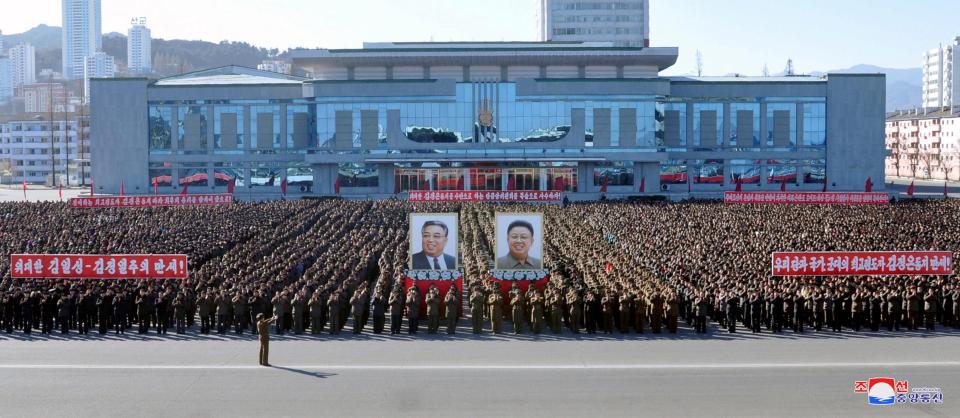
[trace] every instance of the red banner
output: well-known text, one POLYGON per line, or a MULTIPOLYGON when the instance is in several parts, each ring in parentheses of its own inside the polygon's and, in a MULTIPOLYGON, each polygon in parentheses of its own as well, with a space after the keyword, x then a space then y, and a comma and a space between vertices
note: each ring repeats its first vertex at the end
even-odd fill
POLYGON ((953 275, 952 252, 918 251, 905 251, 903 252, 776 252, 772 254, 772 276, 850 276, 875 275, 953 275))
POLYGON ((132 279, 147 278, 170 279, 188 279, 187 255, 85 255, 63 254, 44 255, 26 254, 11 255, 11 278, 83 279, 132 279))
POLYGON ((836 204, 855 205, 886 204, 890 203, 888 193, 838 192, 729 192, 724 193, 724 202, 730 204, 746 204, 750 203, 771 204, 836 204))
POLYGON ((550 279, 548 270, 514 271, 494 270, 490 272, 490 278, 499 285, 504 303, 504 312, 510 312, 510 298, 509 293, 514 283, 518 285, 519 290, 525 295, 530 286, 532 285, 542 292, 550 279))
POLYGON ((563 196, 563 192, 559 191, 410 191, 408 200, 415 202, 483 202, 506 201, 529 202, 558 202, 562 200, 563 196))
POLYGON ((173 206, 199 206, 229 204, 233 202, 233 196, 229 194, 198 194, 194 195, 155 195, 112 197, 108 196, 100 197, 79 197, 70 199, 69 205, 73 208, 99 208, 122 207, 150 207, 173 206))

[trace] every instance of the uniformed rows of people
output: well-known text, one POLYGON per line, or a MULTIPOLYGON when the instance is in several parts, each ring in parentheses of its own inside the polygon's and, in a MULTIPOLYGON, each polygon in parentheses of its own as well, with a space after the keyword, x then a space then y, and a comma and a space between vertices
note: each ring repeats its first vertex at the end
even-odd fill
POLYGON ((9 277, 9 257, 0 257, 0 330, 11 332, 165 332, 255 333, 254 320, 259 313, 277 317, 275 333, 337 333, 350 324, 353 332, 419 333, 422 318, 427 333, 454 332, 461 316, 466 317, 472 331, 553 332, 676 332, 682 321, 701 333, 713 322, 722 329, 760 331, 935 329, 939 325, 960 327, 960 289, 956 276, 894 277, 775 278, 769 275, 769 255, 771 251, 812 250, 950 250, 960 249, 960 205, 954 202, 903 203, 873 207, 723 205, 712 201, 652 204, 609 202, 548 206, 351 201, 332 200, 241 204, 201 208, 150 208, 77 211, 56 203, 0 203, 0 250, 4 253, 185 253, 190 256, 191 280, 135 280, 73 282, 49 280, 14 280, 9 277), (458 212, 460 216, 459 253, 465 273, 464 292, 406 287, 408 213, 413 212, 458 212), (489 278, 494 258, 494 213, 498 212, 545 212, 544 265, 552 275, 536 286, 502 284, 489 278))

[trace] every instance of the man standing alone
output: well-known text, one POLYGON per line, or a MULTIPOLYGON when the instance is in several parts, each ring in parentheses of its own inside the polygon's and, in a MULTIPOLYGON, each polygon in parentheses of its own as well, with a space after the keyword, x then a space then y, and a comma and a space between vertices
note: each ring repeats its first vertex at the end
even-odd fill
POLYGON ((269 318, 265 318, 264 314, 261 313, 257 315, 257 329, 260 342, 259 363, 262 366, 271 367, 268 360, 269 346, 269 328, 272 323, 277 320, 276 316, 269 318))

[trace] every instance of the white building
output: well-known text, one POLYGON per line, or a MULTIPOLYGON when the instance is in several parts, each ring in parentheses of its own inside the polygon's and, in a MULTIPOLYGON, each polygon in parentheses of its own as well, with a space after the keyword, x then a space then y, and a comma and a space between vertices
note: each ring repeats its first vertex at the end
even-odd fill
POLYGON ((958 74, 959 68, 954 65, 955 52, 960 44, 960 37, 956 37, 952 44, 941 45, 937 48, 929 50, 923 54, 923 88, 922 97, 923 107, 930 108, 937 108, 952 107, 956 104, 960 105, 960 85, 955 84, 955 81, 960 81, 958 74))
POLYGON ((24 116, 5 121, 0 121, 0 160, 9 162, 13 182, 18 183, 24 180, 29 183, 47 183, 53 166, 57 175, 56 184, 79 185, 81 176, 89 182, 90 170, 88 162, 90 150, 89 137, 89 122, 84 118, 82 135, 78 132, 79 116, 71 115, 68 122, 61 118, 51 123, 42 117, 31 118, 24 116))
POLYGON ((613 42, 617 47, 649 47, 649 0, 588 1, 580 0, 540 0, 540 4, 538 16, 541 41, 613 42))
POLYGON ((129 72, 134 75, 145 75, 151 73, 152 69, 152 56, 151 45, 152 39, 150 30, 146 25, 146 18, 142 17, 131 19, 132 27, 128 30, 127 45, 127 59, 129 72))
POLYGON ((8 55, 12 69, 12 83, 14 88, 27 84, 32 84, 36 82, 35 50, 33 46, 27 43, 23 43, 9 49, 8 55))
POLYGON ((263 71, 267 71, 284 74, 291 74, 292 67, 290 63, 285 61, 279 60, 263 60, 262 63, 257 66, 257 69, 263 71))
POLYGON ((89 101, 90 94, 89 81, 92 78, 111 78, 116 76, 116 66, 113 57, 103 52, 97 52, 91 56, 85 57, 84 64, 84 95, 86 100, 89 101))
POLYGON ((5 103, 13 97, 12 68, 9 58, 5 57, 0 57, 0 103, 5 103))
POLYGON ((101 0, 62 0, 62 18, 63 22, 62 39, 62 56, 63 76, 67 79, 78 79, 83 77, 85 65, 84 58, 100 51, 102 47, 101 30, 101 0))

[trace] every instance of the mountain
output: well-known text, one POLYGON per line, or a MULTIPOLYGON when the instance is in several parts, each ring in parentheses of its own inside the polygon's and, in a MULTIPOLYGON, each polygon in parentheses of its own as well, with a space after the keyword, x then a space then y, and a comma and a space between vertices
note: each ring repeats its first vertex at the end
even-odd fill
MULTIPOLYGON (((175 40, 153 39, 151 44, 156 78, 208 68, 232 65, 255 67, 263 60, 281 53, 276 49, 261 48, 242 42, 234 42, 222 41, 218 43, 190 40, 175 40)), ((36 69, 52 68, 59 72, 61 65, 61 27, 40 25, 24 33, 5 35, 4 42, 7 47, 23 42, 30 42, 36 49, 36 69)), ((113 32, 102 35, 102 50, 115 58, 115 62, 122 74, 126 68, 127 40, 125 35, 113 32)))
POLYGON ((891 111, 919 107, 922 101, 922 68, 915 68, 899 69, 887 68, 864 64, 860 64, 847 69, 829 71, 829 73, 882 73, 886 75, 887 90, 886 95, 886 110, 891 111))

